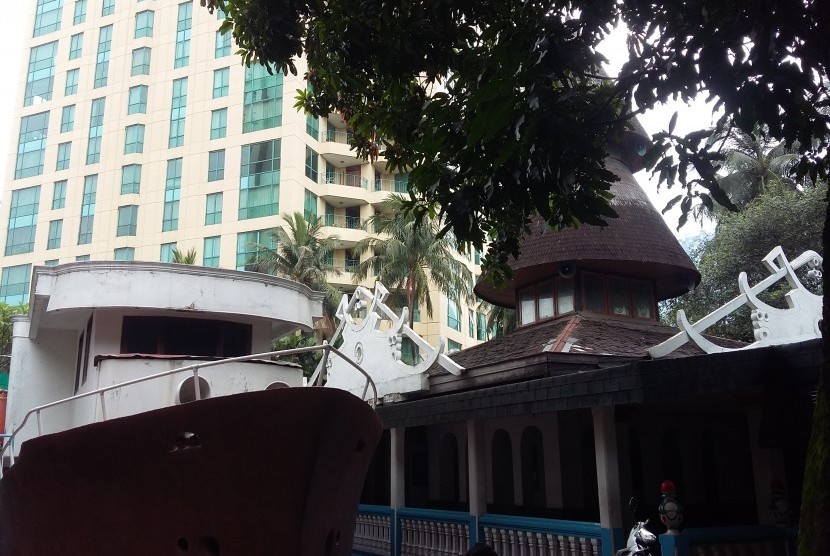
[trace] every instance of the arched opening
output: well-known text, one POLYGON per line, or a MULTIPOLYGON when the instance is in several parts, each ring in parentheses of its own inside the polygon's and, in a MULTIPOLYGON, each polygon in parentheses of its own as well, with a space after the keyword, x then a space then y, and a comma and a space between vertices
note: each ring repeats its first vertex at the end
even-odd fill
MULTIPOLYGON (((176 403, 181 404, 196 401, 197 399, 194 376, 190 376, 179 383, 176 389, 176 403)), ((201 375, 198 379, 199 381, 199 394, 198 399, 206 399, 211 397, 211 392, 209 384, 201 375)))
POLYGON ((272 390, 285 388, 289 388, 290 386, 286 382, 282 381, 276 381, 271 383, 266 386, 265 390, 272 390))
POLYGON ((521 462, 523 503, 525 507, 544 508, 546 504, 545 467, 544 463, 543 436, 540 430, 534 426, 529 426, 523 431, 521 442, 521 462))
POLYGON ((448 432, 442 439, 440 447, 439 474, 439 495, 442 502, 459 502, 460 497, 459 492, 460 483, 459 474, 459 458, 458 443, 454 434, 448 432))
POLYGON ((718 480, 717 459, 714 442, 711 430, 707 427, 701 434, 700 445, 701 470, 704 495, 704 500, 707 506, 717 504, 719 500, 718 490, 719 486, 718 480))
POLYGON ((513 506, 515 503, 514 495, 512 445, 509 434, 504 429, 498 429, 493 436, 491 451, 492 465, 492 474, 493 504, 496 506, 513 506))
POLYGON ((598 520, 599 514, 598 484, 597 479, 596 454, 593 426, 585 429, 581 436, 582 475, 585 515, 579 519, 594 520, 598 520))
POLYGON ((631 427, 628 434, 629 454, 632 494, 641 504, 644 499, 645 491, 645 482, 642 449, 638 433, 631 427))
POLYGON ((408 507, 428 507, 429 493, 429 465, 430 457, 427 430, 423 425, 415 427, 407 427, 404 436, 405 466, 405 502, 408 507))

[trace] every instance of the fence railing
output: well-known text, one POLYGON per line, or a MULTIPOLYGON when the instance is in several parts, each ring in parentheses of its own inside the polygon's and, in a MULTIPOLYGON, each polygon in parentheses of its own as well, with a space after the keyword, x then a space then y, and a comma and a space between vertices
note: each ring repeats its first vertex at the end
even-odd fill
POLYGON ((362 229, 365 223, 364 220, 359 217, 353 216, 344 216, 329 214, 323 215, 323 225, 341 228, 354 229, 362 229))
MULTIPOLYGON (((210 361, 201 361, 197 363, 141 377, 104 387, 38 406, 31 409, 26 413, 19 426, 8 437, 4 436, 4 440, 8 439, 0 451, 0 461, 2 461, 8 447, 13 446, 15 438, 28 423, 30 418, 34 415, 37 425, 37 437, 43 433, 41 415, 45 410, 59 406, 69 404, 82 399, 96 397, 100 405, 101 417, 102 422, 108 420, 104 395, 108 392, 122 389, 138 384, 163 378, 180 373, 191 373, 194 378, 195 401, 202 400, 201 384, 199 370, 203 368, 258 359, 267 359, 273 357, 288 356, 317 351, 323 351, 323 368, 331 351, 339 356, 365 377, 366 381, 363 394, 363 400, 371 387, 372 397, 370 401, 373 407, 377 405, 377 389, 370 375, 351 359, 343 354, 336 348, 325 342, 321 345, 284 350, 280 350, 210 361)), ((322 386, 322 374, 316 383, 312 381, 310 385, 322 386)), ((13 449, 10 453, 10 464, 14 464, 15 455, 13 449)), ((3 475, 3 466, 0 464, 0 479, 3 475)))
POLYGON ((488 544, 501 556, 524 556, 530 554, 581 556, 599 556, 602 552, 602 530, 599 524, 595 523, 525 517, 518 517, 487 514, 481 517, 478 522, 479 540, 488 544))
POLYGON ((318 179, 322 184, 339 185, 368 189, 368 180, 360 175, 341 172, 336 172, 326 171, 318 174, 318 179))
POLYGON ((363 554, 398 556, 462 556, 476 541, 486 542, 501 556, 599 556, 602 552, 602 530, 599 524, 593 523, 487 514, 477 519, 465 512, 425 509, 403 508, 396 511, 384 506, 360 505, 355 532, 354 551, 363 554))
POLYGON ((326 129, 325 140, 327 142, 334 142, 342 144, 348 144, 350 139, 353 134, 353 131, 345 131, 334 129, 326 129))
POLYGON ((381 191, 403 193, 408 193, 408 181, 404 180, 398 180, 387 178, 375 178, 374 183, 374 191, 381 191))

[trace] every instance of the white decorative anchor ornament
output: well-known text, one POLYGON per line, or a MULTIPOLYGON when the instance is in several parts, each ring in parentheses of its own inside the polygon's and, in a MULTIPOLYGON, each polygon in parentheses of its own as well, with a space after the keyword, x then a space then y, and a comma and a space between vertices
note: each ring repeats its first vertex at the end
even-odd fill
MULTIPOLYGON (((465 370, 443 354, 446 340, 442 337, 434 348, 408 326, 408 308, 402 308, 400 316, 384 303, 390 292, 380 283, 376 281, 374 293, 362 286, 357 287, 353 295, 344 294, 334 316, 340 321, 331 343, 337 346, 338 338, 343 338, 338 350, 359 365, 372 377, 380 397, 390 395, 429 390, 427 371, 436 362, 452 374, 459 375, 465 370), (403 338, 407 338, 418 350, 417 360, 411 364, 402 360, 402 348, 403 338), (358 314, 365 310, 365 316, 361 319, 358 314)), ((320 373, 325 361, 326 386, 339 388, 361 395, 365 387, 365 381, 349 364, 335 354, 331 354, 328 358, 321 360, 311 381, 320 373)))
POLYGON ((707 353, 731 351, 735 349, 719 346, 704 337, 703 332, 717 322, 745 305, 752 309, 751 317, 755 342, 740 349, 744 349, 798 342, 821 337, 820 324, 822 316, 822 297, 807 290, 794 272, 806 264, 809 269, 808 276, 821 278, 823 258, 815 252, 808 250, 791 262, 787 260, 781 247, 777 246, 762 260, 770 275, 755 285, 750 287, 745 271, 738 276, 739 295, 693 324, 689 323, 683 310, 677 312, 677 325, 681 332, 648 350, 653 358, 663 357, 690 340, 707 353), (791 289, 785 296, 787 307, 783 309, 770 306, 759 299, 758 295, 782 279, 786 279, 791 289))

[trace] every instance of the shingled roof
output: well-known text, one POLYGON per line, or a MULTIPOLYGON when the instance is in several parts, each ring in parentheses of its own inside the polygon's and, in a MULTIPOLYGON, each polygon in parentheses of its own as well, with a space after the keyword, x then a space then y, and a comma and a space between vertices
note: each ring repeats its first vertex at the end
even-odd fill
POLYGON ((580 270, 593 270, 654 280, 656 299, 661 300, 683 294, 700 281, 700 274, 635 179, 628 165, 615 157, 608 157, 605 167, 621 179, 612 186, 611 192, 615 195, 612 205, 620 217, 608 220, 608 227, 583 225, 578 228, 553 232, 540 218, 535 221, 531 233, 524 238, 520 258, 510 260, 514 278, 498 290, 485 281, 479 281, 474 292, 481 298, 498 305, 516 307, 515 293, 517 288, 557 275, 560 262, 573 261, 580 270))
MULTIPOLYGON (((483 367, 546 353, 574 354, 631 359, 647 359, 647 349, 677 333, 678 329, 653 321, 576 312, 520 328, 508 334, 450 355, 453 360, 467 369, 483 367)), ((688 342, 665 358, 677 358, 704 354, 696 345, 688 342)), ((724 347, 737 348, 747 345, 739 341, 709 337, 724 347)), ((437 365, 431 370, 431 374, 443 372, 437 365)))

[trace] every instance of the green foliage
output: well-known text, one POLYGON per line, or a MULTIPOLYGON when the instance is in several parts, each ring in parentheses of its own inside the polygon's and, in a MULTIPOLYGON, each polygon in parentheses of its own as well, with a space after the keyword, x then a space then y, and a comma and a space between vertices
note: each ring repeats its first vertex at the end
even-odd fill
POLYGON ((186 253, 179 250, 178 248, 174 247, 171 252, 172 256, 171 262, 176 263, 188 265, 195 265, 197 257, 197 253, 195 248, 190 248, 186 253))
POLYGON ((11 316, 25 314, 28 312, 28 304, 21 304, 17 306, 8 305, 4 303, 0 303, 0 355, 4 356, 0 358, 0 372, 8 373, 10 361, 8 356, 11 356, 13 334, 11 316))
POLYGON ((340 245, 339 239, 335 236, 322 237, 322 218, 307 222, 302 212, 282 215, 287 228, 277 227, 272 233, 275 249, 259 244, 253 264, 259 271, 284 277, 303 284, 316 291, 321 291, 326 294, 324 302, 324 321, 318 330, 325 337, 330 337, 333 331, 332 318, 343 294, 327 282, 327 273, 341 274, 333 265, 333 253, 340 245))
MULTIPOLYGON (((738 295, 738 275, 743 271, 747 272, 749 283, 754 284, 769 275, 761 260, 775 245, 781 245, 785 254, 791 259, 810 249, 822 254, 821 231, 825 214, 827 188, 823 186, 808 187, 802 192, 783 186, 773 186, 748 204, 740 213, 722 213, 714 235, 700 244, 692 257, 697 259, 702 278, 701 283, 693 292, 666 302, 662 312, 671 325, 678 309, 683 309, 692 323, 738 295)), ((708 333, 753 342, 749 309, 745 308, 709 329, 708 333)), ((778 288, 761 297, 764 301, 779 307, 784 306, 783 295, 790 289, 783 280, 778 288)), ((822 284, 800 272, 800 278, 806 286, 818 294, 822 284)))
MULTIPOLYGON (((322 356, 322 351, 319 350, 310 352, 287 356, 279 357, 278 360, 291 362, 297 364, 302 367, 304 377, 308 379, 312 376, 316 367, 322 356)), ((319 345, 314 337, 304 335, 300 332, 295 333, 285 336, 273 342, 272 347, 273 351, 294 349, 319 345)))
POLYGON ((448 235, 439 236, 439 221, 426 217, 417 220, 411 213, 402 210, 405 200, 402 196, 393 195, 384 202, 380 213, 370 219, 369 226, 378 235, 368 237, 358 242, 353 251, 356 257, 360 257, 371 250, 372 255, 360 264, 354 276, 355 282, 373 275, 391 291, 395 291, 404 298, 403 303, 409 310, 409 326, 413 324, 415 302, 431 316, 433 309, 429 292, 430 285, 450 297, 472 301, 472 272, 453 256, 453 244, 448 235))

